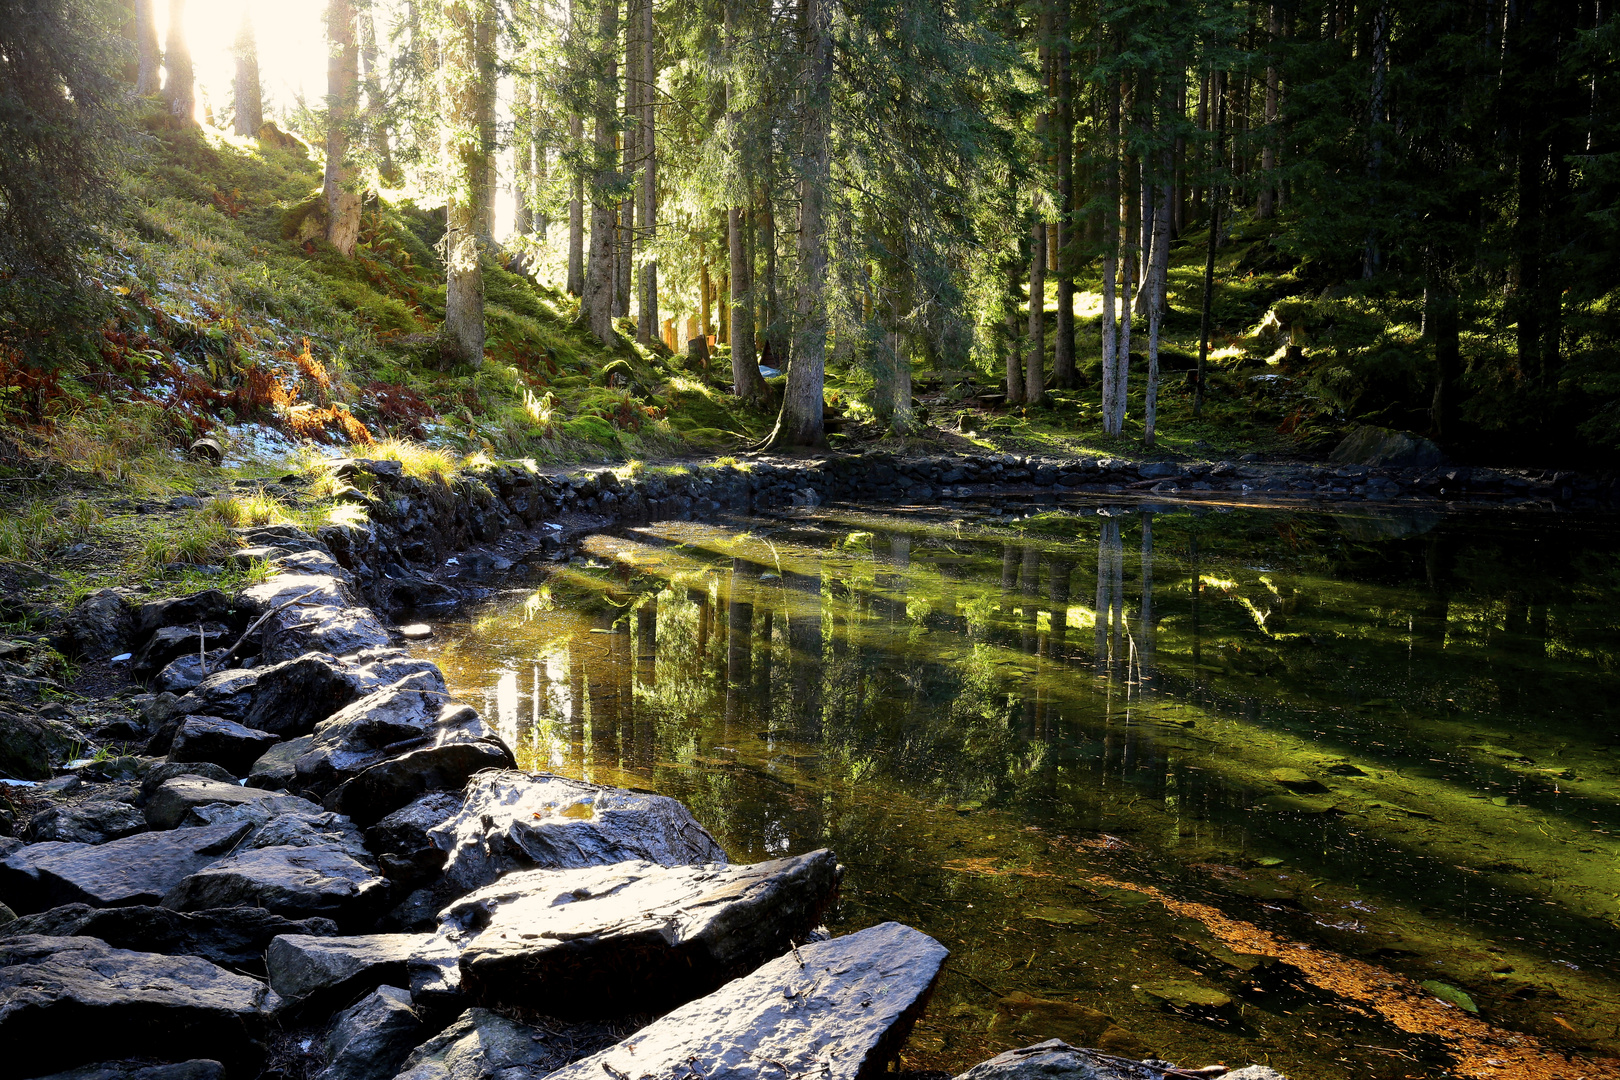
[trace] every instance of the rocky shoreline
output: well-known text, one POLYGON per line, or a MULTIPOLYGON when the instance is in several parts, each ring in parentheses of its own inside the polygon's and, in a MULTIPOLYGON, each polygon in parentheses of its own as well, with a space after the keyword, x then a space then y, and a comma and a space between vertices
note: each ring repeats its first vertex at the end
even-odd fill
MULTIPOLYGON (((739 867, 678 801, 516 769, 512 751, 473 709, 450 698, 438 667, 399 648, 366 600, 395 605, 436 581, 416 566, 440 561, 447 546, 484 540, 564 514, 612 517, 693 513, 836 498, 871 480, 851 480, 830 464, 704 469, 675 485, 663 477, 546 479, 518 466, 495 466, 446 490, 428 487, 377 461, 343 467, 373 523, 306 534, 287 526, 249 531, 250 557, 274 560, 276 575, 233 598, 217 591, 139 605, 111 590, 85 599, 68 618, 69 646, 99 660, 124 652, 138 676, 166 689, 140 699, 144 753, 79 761, 67 775, 51 776, 52 717, 5 715, 8 790, 23 807, 0 846, 0 1040, 10 1049, 0 1075, 83 1079, 210 1080, 217 1077, 454 1080, 713 1078, 876 1077, 897 1057, 946 960, 946 950, 924 934, 892 922, 834 938, 820 925, 844 872, 827 850, 739 867)), ((1048 1043, 974 1067, 973 1080, 1215 1076, 1048 1043)), ((1228 1075, 1256 1080, 1277 1074, 1255 1066, 1228 1075)), ((1026 479, 997 462, 1003 484, 1026 479)))

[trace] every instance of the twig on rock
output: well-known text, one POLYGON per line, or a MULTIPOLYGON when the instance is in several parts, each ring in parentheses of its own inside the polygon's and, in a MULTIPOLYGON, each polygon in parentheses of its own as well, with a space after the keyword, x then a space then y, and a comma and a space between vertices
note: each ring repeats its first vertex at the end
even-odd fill
MULTIPOLYGON (((313 594, 320 591, 321 586, 317 586, 292 599, 277 605, 255 620, 219 661, 221 669, 263 624, 273 616, 313 594)), ((206 677, 210 672, 205 651, 202 658, 202 674, 206 677)))

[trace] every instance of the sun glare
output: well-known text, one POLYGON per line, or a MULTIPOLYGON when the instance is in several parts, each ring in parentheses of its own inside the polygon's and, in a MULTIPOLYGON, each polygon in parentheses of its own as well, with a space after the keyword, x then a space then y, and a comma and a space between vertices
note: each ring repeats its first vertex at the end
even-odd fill
MULTIPOLYGON (((301 98, 314 106, 325 93, 327 52, 324 30, 325 0, 206 0, 200 3, 192 2, 185 12, 186 36, 193 56, 198 89, 197 121, 204 122, 212 107, 216 124, 224 126, 231 105, 235 63, 233 46, 245 11, 251 16, 257 37, 261 84, 267 116, 296 106, 301 98)), ((167 41, 167 4, 158 5, 159 41, 167 41)))

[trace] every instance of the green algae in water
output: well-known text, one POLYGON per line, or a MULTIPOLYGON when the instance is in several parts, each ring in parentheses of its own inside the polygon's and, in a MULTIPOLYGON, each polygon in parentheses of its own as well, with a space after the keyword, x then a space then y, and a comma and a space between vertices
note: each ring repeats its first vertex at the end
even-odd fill
POLYGON ((554 573, 545 590, 493 601, 429 646, 457 690, 499 725, 527 766, 681 797, 739 861, 830 845, 849 868, 835 930, 898 918, 941 938, 955 955, 906 1055, 907 1066, 952 1070, 1041 1036, 1069 1010, 1114 1041, 1184 1062, 1263 1060, 1300 1077, 1443 1076, 1452 1063, 1443 1045, 1352 1010, 1281 960, 1254 961, 1122 880, 1210 906, 1280 937, 1465 994, 1491 1022, 1596 1055, 1615 1054, 1620 1003, 1620 761, 1613 715, 1620 644, 1620 554, 1605 520, 1482 517, 1362 519, 1279 511, 1159 512, 1071 506, 1010 528, 985 519, 826 512, 795 520, 659 524, 590 540, 591 563, 554 573), (1232 1006, 1177 1009, 1140 987, 1201 985, 1232 1006))

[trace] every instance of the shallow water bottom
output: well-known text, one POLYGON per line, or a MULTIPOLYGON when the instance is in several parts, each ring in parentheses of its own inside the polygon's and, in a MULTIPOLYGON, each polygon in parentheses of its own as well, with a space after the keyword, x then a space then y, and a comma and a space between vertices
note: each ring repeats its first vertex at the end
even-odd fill
POLYGON ((835 931, 896 918, 938 937, 954 956, 902 1059, 904 1067, 957 1071, 1002 1050, 1054 1036, 1128 1056, 1152 1054, 1187 1064, 1263 1062, 1295 1077, 1620 1076, 1619 774, 1612 714, 1620 640, 1620 590, 1610 523, 1599 519, 1341 515, 1296 511, 1179 509, 1118 502, 1043 504, 882 516, 834 508, 772 519, 661 523, 588 539, 587 556, 439 628, 428 647, 457 692, 496 720, 526 766, 681 798, 738 861, 830 846, 848 868, 835 931))

